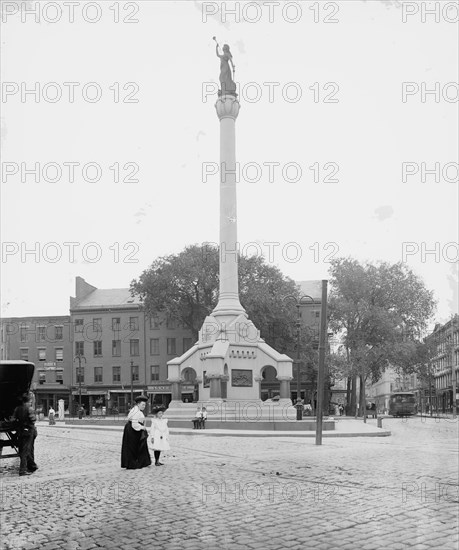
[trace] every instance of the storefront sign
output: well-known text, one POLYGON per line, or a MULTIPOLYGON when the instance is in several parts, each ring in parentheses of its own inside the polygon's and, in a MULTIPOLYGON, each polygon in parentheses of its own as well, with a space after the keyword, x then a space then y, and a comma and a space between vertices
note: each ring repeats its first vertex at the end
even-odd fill
POLYGON ((152 393, 160 393, 169 392, 169 394, 171 390, 171 386, 169 385, 156 385, 152 386, 148 386, 148 391, 152 393))

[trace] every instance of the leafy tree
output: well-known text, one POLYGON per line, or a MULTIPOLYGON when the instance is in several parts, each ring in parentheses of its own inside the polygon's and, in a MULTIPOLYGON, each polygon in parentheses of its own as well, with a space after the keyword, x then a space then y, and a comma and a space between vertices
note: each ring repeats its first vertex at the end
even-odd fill
MULTIPOLYGON (((192 331, 196 340, 200 329, 206 316, 212 312, 218 301, 219 273, 219 253, 217 247, 210 245, 193 245, 185 248, 182 252, 158 258, 138 279, 131 282, 131 294, 140 296, 147 314, 153 316, 160 311, 192 331)), ((286 351, 292 348, 294 341, 294 322, 297 318, 293 300, 286 299, 287 295, 298 297, 298 289, 294 281, 284 276, 278 268, 266 264, 263 257, 253 256, 249 257, 239 256, 239 290, 241 303, 251 320, 260 331, 263 338, 278 351, 286 351)))
POLYGON ((335 333, 341 333, 346 354, 348 374, 352 381, 351 388, 351 409, 355 409, 356 389, 355 377, 360 377, 360 406, 362 411, 365 406, 365 382, 368 378, 373 382, 377 381, 388 365, 403 368, 415 361, 418 340, 434 310, 435 305, 432 292, 426 289, 422 281, 405 265, 401 263, 394 264, 382 263, 375 265, 369 263, 361 264, 352 258, 339 258, 332 261, 330 270, 331 276, 331 291, 329 301, 330 326, 335 333))

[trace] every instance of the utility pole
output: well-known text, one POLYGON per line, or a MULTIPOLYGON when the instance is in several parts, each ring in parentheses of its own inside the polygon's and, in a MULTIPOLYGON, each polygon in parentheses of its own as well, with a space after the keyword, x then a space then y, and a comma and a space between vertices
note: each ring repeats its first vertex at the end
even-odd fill
POLYGON ((81 409, 82 404, 81 395, 81 378, 82 380, 81 371, 81 360, 83 359, 86 365, 86 359, 83 355, 79 354, 73 359, 75 360, 73 361, 78 360, 78 372, 79 392, 79 408, 81 409))
POLYGON ((316 428, 316 445, 322 445, 323 406, 324 394, 325 357, 327 332, 327 280, 322 280, 321 316, 320 321, 319 348, 318 384, 317 391, 317 405, 316 428))

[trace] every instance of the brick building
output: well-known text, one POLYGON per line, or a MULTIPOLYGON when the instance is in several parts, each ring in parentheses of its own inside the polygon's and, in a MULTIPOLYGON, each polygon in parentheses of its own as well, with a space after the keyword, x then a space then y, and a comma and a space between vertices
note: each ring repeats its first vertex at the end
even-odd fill
POLYGON ((45 414, 51 405, 58 411, 58 400, 63 398, 65 409, 67 409, 71 400, 70 393, 72 362, 72 329, 69 316, 41 316, 39 317, 18 317, 1 319, 0 354, 0 359, 11 360, 19 359, 33 362, 36 366, 31 386, 35 394, 37 407, 42 407, 45 414))
POLYGON ((438 411, 444 413, 452 411, 454 401, 458 401, 458 395, 457 383, 459 368, 459 317, 457 314, 443 325, 437 324, 432 333, 428 336, 427 340, 433 340, 436 345, 437 353, 431 364, 431 368, 435 386, 436 401, 435 405, 438 411))
MULTIPOLYGON (((79 402, 81 389, 81 400, 86 410, 94 414, 115 409, 122 413, 126 412, 133 397, 141 393, 149 394, 151 403, 169 403, 171 396, 171 386, 167 379, 167 361, 189 349, 194 342, 190 331, 163 317, 150 318, 146 316, 138 299, 131 296, 129 289, 97 289, 78 276, 76 282, 76 296, 70 299, 70 317, 73 328, 73 351, 75 358, 81 357, 81 365, 77 358, 72 369, 71 382, 72 395, 75 402, 79 402)), ((194 382, 184 384, 182 399, 193 400, 195 388, 194 382)))

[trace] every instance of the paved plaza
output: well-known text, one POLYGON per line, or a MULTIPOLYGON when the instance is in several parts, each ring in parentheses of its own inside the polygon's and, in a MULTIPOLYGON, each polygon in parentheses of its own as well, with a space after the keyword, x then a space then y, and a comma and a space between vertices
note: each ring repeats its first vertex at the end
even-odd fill
POLYGON ((315 446, 314 440, 289 437, 207 437, 198 432, 171 434, 172 450, 164 456, 164 466, 128 471, 120 469, 121 432, 119 428, 100 427, 96 429, 39 423, 36 456, 40 469, 31 476, 19 478, 17 458, 0 461, 1 507, 1 549, 86 550, 94 548, 115 549, 140 549, 146 547, 171 550, 192 549, 318 549, 401 550, 406 548, 454 550, 458 549, 458 423, 454 419, 407 419, 384 419, 385 427, 392 431, 391 437, 326 438, 321 446, 315 446))

